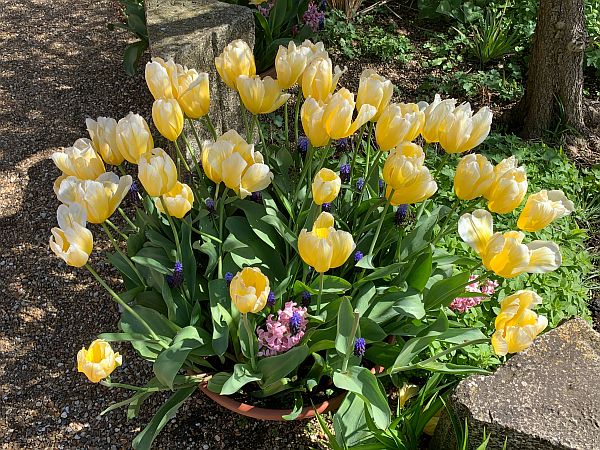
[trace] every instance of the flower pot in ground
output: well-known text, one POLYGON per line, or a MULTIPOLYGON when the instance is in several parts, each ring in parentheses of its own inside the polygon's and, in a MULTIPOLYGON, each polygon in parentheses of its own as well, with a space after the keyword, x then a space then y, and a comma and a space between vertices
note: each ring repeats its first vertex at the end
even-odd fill
MULTIPOLYGON (((204 394, 216 403, 225 408, 238 414, 260 420, 285 421, 284 416, 292 413, 292 409, 275 409, 256 407, 233 399, 227 396, 221 395, 211 391, 207 387, 207 383, 202 383, 199 388, 204 394)), ((305 406, 295 420, 309 419, 315 417, 315 410, 320 414, 330 411, 336 411, 344 400, 346 394, 345 392, 314 406, 305 406)))

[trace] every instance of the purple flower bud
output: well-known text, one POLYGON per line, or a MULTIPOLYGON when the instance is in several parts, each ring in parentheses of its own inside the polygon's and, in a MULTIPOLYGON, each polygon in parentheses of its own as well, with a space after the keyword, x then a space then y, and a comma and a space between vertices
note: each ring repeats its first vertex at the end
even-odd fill
POLYGON ((379 179, 378 183, 380 191, 381 190, 384 188, 384 181, 383 179, 379 179))
POLYGON ((398 207, 395 214, 395 224, 398 226, 402 225, 405 221, 407 215, 408 209, 408 205, 406 204, 402 204, 398 206, 398 207))
POLYGON ((213 199, 209 197, 205 200, 205 204, 209 212, 212 213, 215 211, 215 203, 213 199))
POLYGON ((271 307, 275 304, 276 300, 274 291, 270 291, 267 298, 267 305, 271 307))
POLYGON ((298 139, 298 144, 297 142, 298 150, 303 158, 305 158, 308 150, 309 142, 308 138, 307 137, 302 135, 298 139))
POLYGON ((254 191, 251 195, 251 199, 253 202, 261 204, 262 202, 262 193, 259 191, 255 192, 254 191))
POLYGON ((331 209, 331 203, 323 203, 322 206, 322 211, 329 212, 331 209))
POLYGON ((364 338, 360 337, 355 340, 353 355, 360 357, 364 356, 366 348, 366 343, 364 338))
POLYGON ((360 177, 357 181, 356 184, 356 188, 361 192, 364 187, 365 182, 364 178, 360 177))
POLYGON ((228 286, 230 286, 229 285, 234 277, 234 275, 230 272, 226 272, 224 276, 224 278, 228 286))
POLYGON ((356 251, 354 255, 354 260, 355 262, 359 262, 363 257, 364 256, 362 252, 360 251, 356 251))
POLYGON ((342 164, 340 167, 340 177, 343 183, 344 182, 348 182, 350 179, 351 168, 350 164, 346 163, 347 164, 342 164))
POLYGON ((296 310, 292 315, 289 320, 289 324, 290 332, 293 335, 297 335, 300 330, 300 326, 302 322, 302 317, 296 310))
POLYGON ((310 305, 311 299, 311 293, 307 291, 303 291, 302 294, 302 305, 303 307, 307 307, 310 305))
POLYGON ((183 266, 180 261, 176 261, 174 266, 172 275, 167 275, 166 277, 168 285, 172 288, 176 288, 180 286, 183 282, 183 266))
POLYGON ((130 187, 129 194, 132 201, 137 202, 139 199, 139 187, 136 181, 133 181, 130 187))
POLYGON ((338 151, 343 151, 347 150, 348 146, 349 146, 349 142, 348 138, 343 138, 334 142, 334 145, 338 151))

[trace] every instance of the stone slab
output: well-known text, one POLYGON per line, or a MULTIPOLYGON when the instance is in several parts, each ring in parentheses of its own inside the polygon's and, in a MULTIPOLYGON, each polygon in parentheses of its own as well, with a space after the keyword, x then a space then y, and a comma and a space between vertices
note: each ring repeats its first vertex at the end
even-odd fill
MULTIPOLYGON (((209 74, 211 93, 211 105, 210 116, 219 133, 234 128, 241 132, 242 124, 239 106, 239 98, 236 92, 226 86, 219 78, 214 63, 214 58, 219 55, 227 44, 236 39, 244 39, 252 49, 254 45, 254 19, 251 10, 245 7, 211 0, 146 0, 146 15, 151 54, 165 59, 171 57, 178 63, 209 74)), ((209 137, 205 132, 204 137, 209 137)))
MULTIPOLYGON (((583 319, 573 319, 538 338, 530 348, 512 358, 491 376, 472 376, 460 382, 450 399, 450 406, 462 424, 467 418, 469 430, 469 448, 474 449, 481 445, 484 428, 491 435, 488 450, 503 448, 505 437, 508 449, 530 450, 579 449, 583 450, 600 449, 600 336, 583 319)), ((449 418, 443 413, 429 449, 457 449, 449 418)))

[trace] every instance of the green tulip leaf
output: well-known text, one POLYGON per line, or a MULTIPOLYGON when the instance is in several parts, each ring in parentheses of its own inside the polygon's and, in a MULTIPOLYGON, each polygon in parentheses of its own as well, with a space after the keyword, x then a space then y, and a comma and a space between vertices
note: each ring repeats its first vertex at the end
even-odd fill
POLYGON ((306 358, 310 353, 307 344, 302 344, 304 345, 297 346, 280 355, 263 358, 258 361, 257 368, 263 375, 262 381, 265 386, 267 386, 285 377, 297 368, 306 358))
POLYGON ((337 335, 335 341, 335 348, 339 354, 346 355, 349 349, 352 349, 354 336, 352 332, 354 321, 354 314, 352 306, 350 302, 346 297, 341 302, 339 307, 337 319, 337 335))

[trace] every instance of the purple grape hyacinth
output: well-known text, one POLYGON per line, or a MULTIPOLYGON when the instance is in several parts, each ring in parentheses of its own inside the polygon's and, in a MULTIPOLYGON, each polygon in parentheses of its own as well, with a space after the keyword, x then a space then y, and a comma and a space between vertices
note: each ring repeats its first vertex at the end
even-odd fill
POLYGON ((355 339, 355 341, 353 354, 358 357, 360 357, 364 356, 366 349, 366 342, 364 338, 360 337, 355 339))
POLYGON ((174 266, 172 275, 167 275, 166 277, 168 285, 172 288, 176 288, 180 286, 183 282, 183 266, 180 261, 176 261, 174 266))

